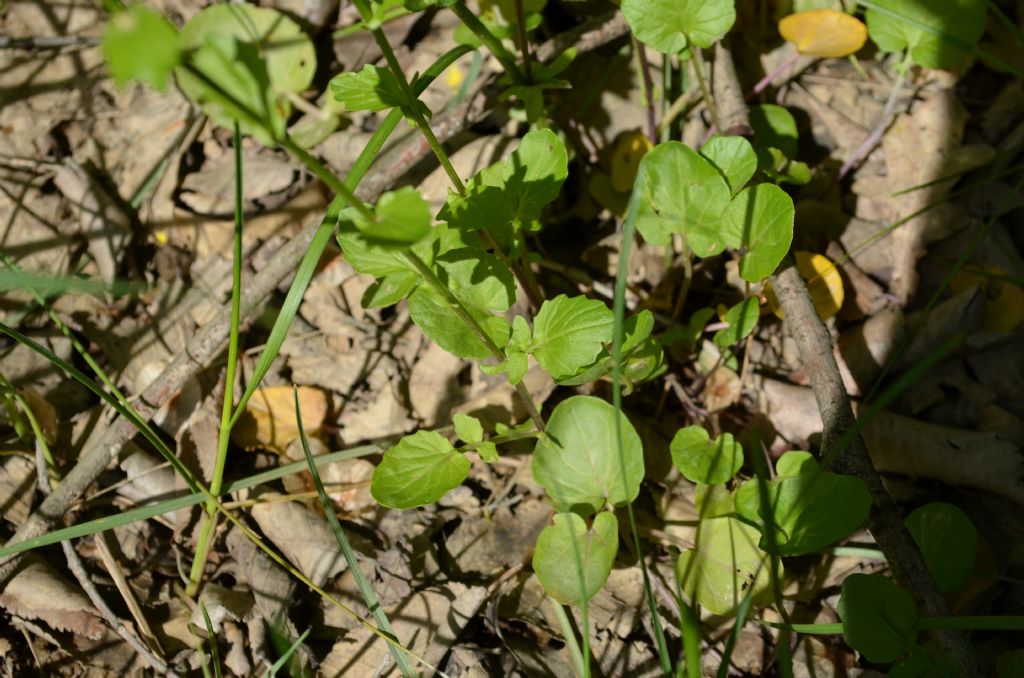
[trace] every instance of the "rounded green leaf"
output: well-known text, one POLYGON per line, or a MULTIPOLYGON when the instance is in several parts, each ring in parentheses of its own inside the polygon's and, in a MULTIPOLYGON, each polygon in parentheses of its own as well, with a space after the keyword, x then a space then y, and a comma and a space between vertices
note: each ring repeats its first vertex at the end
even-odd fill
POLYGON ((372 474, 371 493, 375 500, 386 507, 402 509, 418 507, 435 502, 452 489, 460 485, 467 476, 471 466, 470 461, 439 434, 433 431, 421 430, 400 440, 396 445, 385 452, 383 459, 372 474))
POLYGON ((265 144, 273 144, 284 132, 284 126, 291 108, 287 94, 300 92, 310 85, 316 66, 316 55, 311 41, 296 23, 280 12, 244 4, 224 4, 210 5, 187 21, 180 34, 182 52, 191 51, 191 65, 202 73, 207 83, 184 68, 177 69, 178 83, 189 98, 197 102, 216 123, 229 128, 236 119, 240 122, 244 131, 252 134, 265 144))
POLYGON ((480 420, 473 416, 462 413, 456 413, 453 418, 456 435, 463 441, 470 444, 477 444, 483 442, 484 432, 480 420))
POLYGON ((867 9, 866 19, 869 35, 882 51, 899 52, 909 49, 911 57, 918 65, 932 69, 954 68, 962 63, 975 49, 977 42, 984 32, 986 21, 986 3, 982 0, 930 0, 926 2, 910 2, 906 0, 874 0, 867 9))
POLYGON ((622 12, 638 40, 656 50, 668 54, 678 53, 687 47, 689 40, 701 47, 708 47, 726 33, 732 26, 736 18, 734 0, 622 0, 622 12))
POLYGON ((940 589, 945 592, 952 591, 963 585, 973 568, 975 559, 977 542, 977 530, 967 515, 953 504, 934 502, 915 509, 906 519, 908 529, 921 550, 928 568, 940 589))
POLYGON ((915 643, 918 616, 910 595, 880 574, 867 575, 858 573, 850 575, 843 581, 838 610, 844 629, 843 634, 847 643, 870 661, 876 663, 887 663, 895 661, 909 651, 915 643))
POLYGON ((644 472, 642 443, 631 423, 610 404, 598 398, 589 396, 574 396, 558 404, 548 421, 546 432, 539 438, 534 450, 532 469, 534 478, 548 493, 560 510, 579 510, 592 514, 606 504, 617 505, 633 500, 637 496, 644 472), (616 416, 621 426, 621 443, 624 460, 620 463, 616 429, 616 416))
MULTIPOLYGON (((871 503, 870 495, 863 482, 856 478, 810 469, 797 475, 777 478, 769 484, 769 499, 775 526, 778 551, 783 556, 796 556, 820 550, 846 537, 860 527, 870 511, 871 503)), ((750 481, 737 491, 736 504, 739 515, 761 526, 760 494, 756 482, 750 481)))
POLYGON ((584 519, 574 513, 562 513, 554 515, 554 523, 544 528, 538 537, 532 562, 534 570, 544 589, 549 595, 562 604, 584 605, 602 588, 610 573, 618 548, 618 527, 616 518, 612 512, 605 511, 597 514, 589 531, 584 519))
POLYGON ((795 214, 792 199, 780 188, 771 184, 759 184, 743 190, 730 203, 723 216, 720 236, 729 247, 745 251, 739 263, 739 274, 749 282, 758 283, 772 274, 788 251, 792 242, 795 214))
POLYGON ((529 348, 540 365, 557 381, 570 378, 595 361, 605 345, 611 343, 614 320, 612 311, 601 301, 579 296, 570 297, 562 294, 543 302, 534 322, 533 339, 529 348))
POLYGON ((810 452, 804 451, 787 451, 780 457, 776 463, 776 474, 779 478, 796 476, 806 473, 814 473, 819 472, 820 468, 815 458, 810 452))
POLYGON ((180 55, 178 34, 174 27, 159 13, 142 5, 132 5, 112 17, 104 33, 102 47, 102 52, 116 83, 122 84, 134 78, 161 91, 165 89, 167 77, 179 63, 180 55))
POLYGON ((708 485, 721 484, 726 482, 738 472, 743 462, 743 450, 741 445, 734 440, 732 434, 724 433, 712 442, 704 427, 694 425, 679 429, 670 444, 670 451, 674 465, 689 481, 708 485))
POLYGON ((682 143, 670 141, 658 145, 643 157, 638 175, 638 197, 640 201, 635 225, 645 239, 653 244, 668 245, 674 232, 685 235, 692 250, 699 256, 705 257, 721 252, 726 246, 720 235, 722 214, 729 204, 731 194, 728 185, 720 172, 704 158, 682 143))
POLYGON ((701 520, 695 540, 695 548, 681 552, 676 565, 676 577, 684 594, 713 613, 721 615, 729 614, 737 608, 752 587, 755 601, 764 600, 770 593, 770 582, 768 557, 758 546, 759 531, 755 528, 732 517, 720 517, 701 520))
POLYGON ((756 326, 760 313, 760 305, 757 297, 750 297, 735 305, 726 312, 724 320, 729 326, 718 331, 713 337, 713 341, 717 346, 725 348, 733 345, 746 338, 756 326))
POLYGON ((700 155, 706 158, 722 175, 734 195, 743 188, 753 175, 757 168, 757 157, 749 141, 742 137, 736 136, 725 136, 715 135, 700 149, 700 155))
POLYGON ((353 214, 353 221, 369 242, 389 247, 403 248, 415 244, 430 233, 432 220, 430 206, 413 187, 404 187, 397 190, 385 193, 378 200, 374 209, 375 220, 371 222, 358 213, 353 214))

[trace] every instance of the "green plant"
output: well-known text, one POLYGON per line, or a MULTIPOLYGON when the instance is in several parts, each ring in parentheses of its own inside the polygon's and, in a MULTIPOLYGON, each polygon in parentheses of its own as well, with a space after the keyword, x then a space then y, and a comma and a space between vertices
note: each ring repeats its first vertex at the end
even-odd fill
MULTIPOLYGON (((194 596, 202 583, 206 552, 223 492, 241 485, 223 483, 231 430, 278 353, 323 249, 334 236, 352 268, 375 279, 361 301, 369 309, 406 303, 413 322, 438 346, 494 375, 506 375, 530 420, 488 431, 477 417, 453 415, 455 439, 433 430, 418 430, 386 448, 370 488, 381 505, 403 509, 434 503, 465 480, 475 462, 496 463, 505 444, 535 438, 531 470, 558 513, 538 538, 532 565, 544 589, 556 602, 581 608, 584 632, 576 670, 589 675, 587 604, 608 578, 619 550, 618 509, 625 509, 636 554, 644 564, 631 504, 640 493, 645 471, 642 441, 621 406, 621 392, 665 373, 664 347, 691 355, 716 312, 706 307, 655 337, 655 316, 647 310, 624 316, 625 273, 634 231, 656 246, 680 248, 687 263, 729 253, 748 291, 719 310, 721 325, 711 337, 722 366, 737 368, 738 347, 757 329, 761 308, 754 288, 775 272, 792 246, 795 208, 781 183, 807 184, 811 170, 798 160, 797 124, 786 108, 768 104, 751 108, 752 139, 714 134, 698 151, 670 138, 650 149, 639 164, 625 219, 614 307, 583 295, 546 295, 534 274, 530 244, 570 174, 571 151, 546 115, 546 91, 564 85, 555 79, 573 55, 547 65, 533 61, 529 40, 541 17, 539 3, 483 2, 480 17, 456 0, 406 0, 405 10, 450 9, 461 19, 466 47, 453 49, 423 74, 408 79, 380 29, 396 13, 398 4, 360 1, 357 8, 388 64, 340 74, 329 82, 333 110, 386 112, 384 121, 344 182, 312 155, 287 128, 291 107, 316 72, 315 52, 301 28, 279 12, 242 5, 215 5, 200 12, 178 32, 158 14, 135 5, 112 20, 103 49, 117 81, 136 79, 162 89, 170 77, 216 123, 235 130, 235 151, 240 154, 242 133, 287 151, 337 194, 307 253, 245 391, 234 400, 241 280, 241 184, 237 186, 231 340, 216 467, 208 490, 177 465, 195 494, 122 516, 119 524, 177 507, 205 503, 205 518, 187 593, 194 596), (505 95, 521 101, 529 128, 508 158, 463 179, 427 122, 433 113, 417 98, 427 84, 457 58, 479 44, 487 46, 505 68, 505 95), (404 118, 424 136, 454 189, 437 216, 416 189, 405 187, 385 193, 372 205, 357 199, 354 190, 391 132, 404 118), (563 400, 544 418, 523 382, 532 361, 561 386, 611 381, 613 402, 578 394, 563 400), (510 314, 521 292, 532 303, 531 313, 510 314), (514 37, 522 54, 521 66, 502 41, 514 37)), ((771 477, 729 432, 712 437, 702 425, 679 429, 671 443, 672 463, 695 486, 700 519, 692 547, 679 552, 675 565, 688 674, 699 674, 699 607, 738 618, 730 646, 751 609, 774 602, 785 619, 779 583, 785 575, 782 559, 820 552, 863 526, 872 498, 862 481, 827 471, 806 451, 781 456, 771 477), (742 478, 745 463, 756 471, 742 478)), ((905 672, 943 662, 917 643, 917 632, 926 629, 907 593, 882 577, 853 575, 843 583, 841 631, 849 644, 874 662, 899 662, 905 672)), ((638 41, 664 54, 689 58, 714 127, 719 126, 700 51, 724 37, 736 18, 734 2, 623 1, 622 10, 638 41)), ((961 63, 981 34, 974 6, 946 17, 963 25, 938 41, 934 15, 900 14, 897 2, 874 2, 866 15, 872 37, 884 51, 906 51, 915 64, 934 68, 961 63)), ((972 569, 975 532, 965 515, 943 505, 927 505, 910 516, 908 526, 942 590, 958 588, 972 569)), ((412 671, 364 577, 358 584, 404 675, 412 671)), ((349 565, 360 571, 346 537, 331 511, 309 449, 303 447, 316 488, 349 565)), ((72 527, 0 552, 7 554, 102 528, 96 524, 72 527)), ((673 670, 649 585, 646 591, 664 669, 673 670)), ((146 427, 112 388, 104 396, 145 432, 146 427)), ((786 630, 812 632, 787 620, 786 630)))

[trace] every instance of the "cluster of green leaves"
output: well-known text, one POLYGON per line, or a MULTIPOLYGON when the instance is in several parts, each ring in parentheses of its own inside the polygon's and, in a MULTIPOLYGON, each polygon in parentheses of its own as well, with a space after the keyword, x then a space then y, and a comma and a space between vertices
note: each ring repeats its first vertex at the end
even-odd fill
POLYGON ((683 476, 697 484, 696 503, 701 520, 693 548, 682 553, 676 566, 681 588, 695 601, 717 614, 732 613, 749 592, 756 603, 770 594, 769 561, 772 552, 781 557, 795 556, 818 551, 848 536, 862 524, 870 508, 870 495, 859 479, 836 475, 821 469, 808 452, 787 452, 776 464, 776 477, 769 481, 755 477, 739 483, 730 491, 726 486, 740 470, 744 459, 743 448, 728 432, 713 440, 702 427, 690 426, 678 431, 671 444, 672 461, 683 476))
POLYGON ((747 281, 758 283, 773 273, 791 246, 795 212, 792 200, 782 189, 771 183, 758 183, 744 188, 760 167, 768 175, 776 165, 771 154, 784 139, 773 139, 764 146, 766 154, 760 158, 749 141, 740 137, 713 137, 699 154, 680 142, 670 141, 657 145, 642 160, 637 189, 641 193, 636 227, 647 241, 668 246, 674 233, 683 236, 692 252, 700 257, 714 256, 729 248, 741 253, 739 273, 747 281))
POLYGON ((243 131, 270 146, 282 140, 291 110, 290 96, 310 86, 316 66, 315 52, 311 41, 297 24, 281 13, 244 4, 223 4, 208 7, 194 15, 179 32, 159 14, 141 5, 134 5, 113 18, 104 37, 103 51, 116 81, 123 82, 134 78, 163 90, 172 71, 182 92, 200 105, 213 121, 230 129, 237 120, 243 131))
MULTIPOLYGON (((919 631, 924 630, 924 619, 920 618, 910 595, 883 575, 854 574, 844 579, 838 611, 843 624, 843 635, 848 644, 874 663, 883 664, 897 662, 889 675, 898 676, 955 676, 958 672, 933 648, 919 645, 917 639, 919 631)), ((941 589, 946 592, 956 590, 963 585, 974 567, 977 538, 977 530, 967 516, 955 506, 944 503, 931 503, 918 508, 907 517, 906 524, 925 557, 926 564, 941 589)))

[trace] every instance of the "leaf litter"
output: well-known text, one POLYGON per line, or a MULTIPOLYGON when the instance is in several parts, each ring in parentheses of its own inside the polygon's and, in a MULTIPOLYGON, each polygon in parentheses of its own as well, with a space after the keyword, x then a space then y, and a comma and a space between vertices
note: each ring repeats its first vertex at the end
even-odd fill
MULTIPOLYGON (((813 253, 815 273, 828 281, 828 325, 849 392, 863 397, 900 349, 896 372, 906 371, 948 337, 967 332, 967 348, 949 356, 864 429, 876 467, 891 480, 910 478, 913 501, 952 497, 974 515, 991 518, 980 539, 999 545, 990 568, 1008 576, 1020 571, 1019 536, 1005 522, 1024 501, 1020 378, 1020 237, 1001 223, 994 230, 1000 246, 983 246, 934 309, 922 303, 993 210, 1002 179, 984 180, 984 170, 1016 129, 1010 88, 993 103, 948 72, 919 70, 898 103, 892 124, 847 187, 828 185, 821 170, 808 185, 794 188, 799 252, 813 253), (962 174, 982 185, 961 199, 962 174), (890 224, 940 202, 889 233, 890 224)), ((146 283, 138 298, 56 298, 58 312, 129 394, 138 394, 217 313, 230 285, 231 142, 228 134, 196 122, 179 92, 115 87, 101 76, 99 52, 87 46, 57 52, 30 78, 31 58, 4 70, 3 87, 23 90, 0 110, 0 121, 11 144, 2 160, 2 250, 24 269, 146 283)), ((558 626, 531 566, 533 545, 554 514, 531 471, 530 445, 523 445, 492 466, 472 465, 467 485, 427 508, 403 514, 377 506, 368 495, 375 456, 322 467, 322 479, 371 582, 411 650, 454 675, 571 673, 558 626)), ((399 307, 395 312, 361 308, 369 282, 333 250, 314 278, 285 347, 236 432, 233 479, 300 459, 291 387, 299 386, 304 428, 317 454, 367 443, 390 447, 396 437, 427 426, 448 442, 453 411, 479 415, 487 429, 524 420, 507 383, 437 348, 399 307)), ((570 177, 538 245, 562 269, 540 270, 553 302, 562 289, 606 300, 620 242, 612 231, 645 147, 646 107, 626 50, 579 57, 564 75, 574 87, 551 94, 555 112, 576 139, 570 177)), ((667 388, 642 387, 625 405, 648 449, 648 433, 667 451, 672 431, 707 416, 719 432, 748 442, 755 413, 773 425, 765 447, 773 454, 816 446, 820 417, 785 328, 763 307, 743 366, 719 342, 696 342, 704 358, 675 365, 688 405, 667 388)), ((268 624, 292 639, 314 626, 299 654, 327 675, 368 675, 391 670, 385 644, 301 589, 233 527, 215 542, 211 580, 202 593, 229 669, 241 676, 269 664, 268 624)), ((867 80, 848 61, 798 60, 772 101, 800 113, 801 159, 826 169, 850 156, 880 117, 892 83, 884 56, 860 52, 867 80)), ((64 652, 95 655, 81 666, 113 666, 126 652, 57 559, 30 561, 0 595, 8 619, 0 639, 22 644, 26 632, 43 667, 54 665, 64 652)), ((307 474, 232 495, 256 529, 305 575, 365 613, 307 474)), ((244 144, 247 222, 243 242, 254 270, 325 205, 324 193, 283 154, 244 144)), ((117 532, 123 565, 165 648, 184 649, 202 620, 170 594, 175 562, 196 547, 183 510, 132 535, 117 532)), ((659 312, 659 334, 673 325, 672 306, 683 279, 697 304, 734 306, 764 276, 750 271, 761 243, 739 240, 744 257, 691 271, 647 242, 631 253, 629 303, 659 312)), ((634 554, 615 550, 608 582, 591 602, 592 650, 605 675, 656 674, 634 554)), ((107 423, 98 403, 71 395, 59 375, 21 346, 0 346, 0 372, 29 396, 66 468, 107 423)), ((223 363, 206 368, 154 420, 207 478, 216 441, 223 363)), ((182 484, 147 451, 134 448, 87 493, 72 518, 79 521, 179 493, 182 484)), ((647 475, 639 505, 647 542, 666 555, 694 540, 694 486, 674 472, 647 475)), ((18 436, 4 411, 5 457, 0 478, 8 536, 35 505, 33 446, 18 436)), ((421 71, 452 44, 453 16, 441 11, 427 28, 406 17, 384 24, 408 72, 421 71)), ((454 165, 464 178, 510 157, 517 126, 499 117, 457 139, 454 165)), ((5 35, 32 35, 41 30, 96 37, 101 21, 95 9, 74 4, 60 20, 22 3, 0 17, 5 35)), ((336 128, 313 149, 344 170, 381 114, 339 115, 336 128)), ((869 560, 835 557, 819 564, 818 582, 799 604, 835 622, 836 600, 826 595, 848 573, 875 567, 869 560)), ((841 647, 802 637, 795 654, 818 675, 852 669, 856 658, 841 647)), ((379 62, 381 54, 363 32, 325 40, 348 72, 379 62)), ((766 638, 748 625, 733 656, 733 667, 753 675, 765 672, 766 638)), ((551 412, 574 394, 532 365, 524 377, 531 394, 551 412)), ((586 338, 570 337, 580 360, 553 370, 562 377, 595 358, 609 338, 603 319, 595 319, 586 338)), ((435 215, 449 200, 441 171, 415 173, 435 215)), ((242 386, 268 328, 263 317, 245 328, 242 386)), ((38 315, 28 323, 63 359, 72 356, 66 341, 38 315)), ((710 586, 722 612, 737 601, 736 590, 683 578, 686 587, 710 586)), ((458 92, 441 80, 424 99, 440 112, 458 92)), ((18 321, 28 295, 4 293, 3 322, 18 321)), ((555 341, 542 307, 530 316, 533 341, 555 341)), ((176 21, 196 13, 195 2, 161 3, 176 21)), ((321 28, 333 20, 303 6, 294 14, 321 28)), ((713 534, 734 534, 733 518, 713 518, 713 534)), ((706 131, 698 113, 688 121, 687 140, 706 131)), ((526 300, 506 300, 510 319, 526 312, 526 300)), ((962 605, 979 604, 979 588, 965 588, 962 605)), ((652 241, 671 242, 655 223, 646 234, 652 241)), ((928 61, 928 38, 908 35, 928 61)), ((584 396, 605 395, 599 382, 580 391, 584 396)), ((663 615, 675 614, 670 597, 659 597, 663 615)), ((456 62, 463 73, 474 67, 469 55, 456 62)), ((739 193, 727 171, 723 191, 739 193)), ((821 51, 797 33, 802 50, 821 51)))

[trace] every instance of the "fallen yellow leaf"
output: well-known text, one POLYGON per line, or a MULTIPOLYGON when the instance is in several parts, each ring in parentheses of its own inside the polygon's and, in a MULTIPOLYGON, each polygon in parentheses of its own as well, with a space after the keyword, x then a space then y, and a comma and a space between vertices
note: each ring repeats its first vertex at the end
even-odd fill
POLYGON ((778 28, 783 38, 795 45, 798 52, 805 55, 819 57, 844 57, 856 52, 865 44, 867 37, 867 30, 864 24, 855 17, 840 11, 828 9, 819 9, 795 13, 787 16, 780 20, 778 28))
MULTIPOLYGON (((825 256, 809 252, 794 252, 798 271, 807 284, 808 290, 819 317, 824 321, 835 315, 842 306, 844 299, 844 289, 841 275, 835 264, 825 256)), ((777 317, 784 318, 784 314, 780 307, 770 282, 765 285, 764 292, 770 306, 777 317)))
POLYGON ((611 179, 613 189, 620 193, 627 193, 631 191, 636 178, 640 162, 645 154, 651 149, 652 145, 646 135, 638 131, 633 131, 620 136, 614 147, 611 162, 611 179))
POLYGON ((1024 322, 1024 290, 1019 285, 999 277, 1008 275, 1005 270, 997 266, 985 266, 978 270, 963 270, 957 273, 949 287, 951 293, 956 294, 973 285, 980 287, 985 294, 986 308, 983 326, 987 331, 1008 333, 1013 331, 1024 322))
MULTIPOLYGON (((253 395, 232 430, 232 440, 246 450, 259 449, 271 450, 280 454, 299 436, 292 386, 274 386, 258 389, 253 395)), ((298 387, 298 394, 304 432, 309 436, 315 435, 321 427, 328 412, 329 403, 327 394, 319 389, 308 387, 298 387)))

